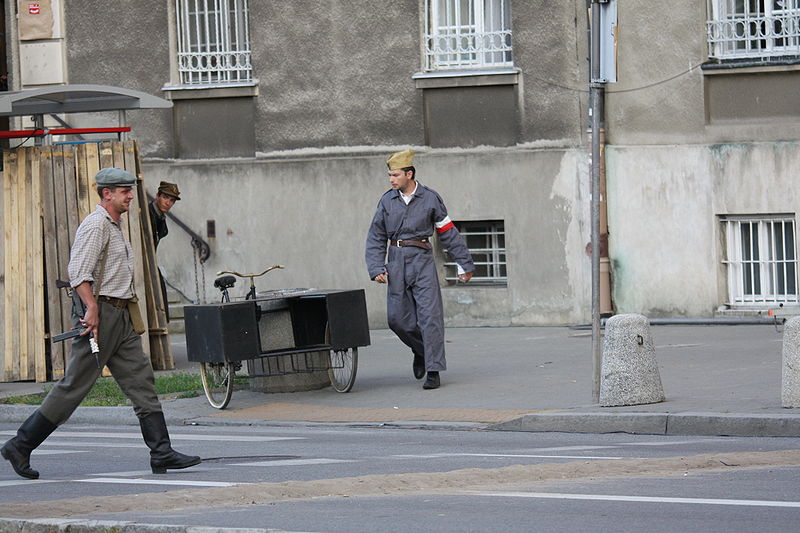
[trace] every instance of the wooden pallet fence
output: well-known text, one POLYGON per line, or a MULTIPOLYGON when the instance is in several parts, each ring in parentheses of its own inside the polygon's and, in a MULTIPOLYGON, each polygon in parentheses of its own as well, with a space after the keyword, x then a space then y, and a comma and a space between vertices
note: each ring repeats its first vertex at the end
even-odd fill
POLYGON ((47 376, 45 353, 45 328, 43 282, 42 232, 40 198, 39 150, 34 148, 25 148, 4 154, 4 206, 5 272, 4 325, 5 331, 3 373, 3 381, 17 381, 28 380, 45 381, 47 376))
POLYGON ((80 221, 97 207, 98 200, 94 178, 99 169, 112 166, 125 169, 137 176, 136 193, 129 212, 123 216, 123 230, 134 251, 134 289, 139 297, 144 319, 150 331, 142 337, 143 347, 157 370, 174 368, 166 324, 165 306, 159 286, 157 265, 137 145, 135 141, 20 148, 4 155, 4 179, 5 299, 5 340, 3 364, 3 381, 46 380, 62 378, 69 355, 69 344, 45 342, 51 336, 71 328, 71 300, 65 290, 56 289, 56 279, 66 280, 70 249, 80 221))

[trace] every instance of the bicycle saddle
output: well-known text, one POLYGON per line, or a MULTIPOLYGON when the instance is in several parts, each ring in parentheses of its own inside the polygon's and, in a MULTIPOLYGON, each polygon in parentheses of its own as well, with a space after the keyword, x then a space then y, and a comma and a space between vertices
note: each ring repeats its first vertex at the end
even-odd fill
POLYGON ((235 277, 231 275, 225 275, 227 276, 222 276, 218 278, 214 281, 214 286, 222 291, 234 286, 236 281, 235 277))

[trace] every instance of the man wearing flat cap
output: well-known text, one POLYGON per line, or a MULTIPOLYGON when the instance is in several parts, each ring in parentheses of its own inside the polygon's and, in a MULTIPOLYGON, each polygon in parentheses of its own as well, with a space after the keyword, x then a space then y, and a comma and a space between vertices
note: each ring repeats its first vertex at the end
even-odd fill
POLYGON ((176 202, 180 200, 180 192, 176 184, 164 181, 161 181, 155 198, 149 205, 149 210, 154 242, 157 249, 160 240, 168 234, 168 227, 166 221, 166 215, 176 202))
POLYGON ((466 283, 471 279, 474 266, 471 256, 463 238, 455 227, 439 194, 416 181, 416 170, 413 164, 414 151, 408 149, 391 155, 387 160, 388 172, 391 189, 381 197, 367 236, 365 256, 370 279, 379 283, 388 283, 387 312, 389 326, 412 351, 413 357, 412 370, 416 379, 426 378, 423 389, 437 389, 440 385, 440 372, 446 370, 443 308, 440 287, 430 241, 434 233, 458 265, 459 281, 466 283))
MULTIPOLYGON (((180 200, 180 192, 176 184, 164 181, 161 181, 157 191, 156 197, 149 203, 149 211, 154 244, 157 250, 160 240, 168 235, 168 228, 166 220, 166 215, 174 205, 176 201, 180 200)), ((169 322, 169 307, 167 303, 166 283, 159 267, 159 276, 162 299, 167 322, 169 322)))
POLYGON ((120 223, 122 214, 129 210, 137 180, 130 172, 116 168, 104 168, 95 177, 100 202, 95 211, 86 217, 77 229, 68 264, 70 283, 86 309, 82 317, 73 311, 73 327, 86 330, 72 341, 71 354, 63 378, 55 384, 41 405, 18 429, 16 436, 6 442, 0 450, 2 457, 9 461, 17 474, 28 479, 37 479, 40 473, 30 467, 30 455, 57 427, 67 421, 99 377, 103 366, 107 366, 121 389, 131 401, 145 442, 150 449, 150 463, 153 473, 165 473, 167 469, 179 469, 196 465, 202 460, 198 457, 184 455, 172 449, 161 405, 154 388, 154 376, 149 357, 144 353, 140 335, 134 331, 129 306, 135 295, 133 289, 133 250, 124 236, 120 223), (100 353, 93 353, 92 342, 97 344, 100 353))

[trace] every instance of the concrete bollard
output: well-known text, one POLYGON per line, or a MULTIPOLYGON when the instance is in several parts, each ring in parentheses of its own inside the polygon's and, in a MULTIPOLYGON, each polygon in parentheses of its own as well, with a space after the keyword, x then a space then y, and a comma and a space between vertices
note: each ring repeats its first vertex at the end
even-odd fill
POLYGON ((781 396, 783 408, 793 408, 800 407, 800 316, 795 316, 786 321, 784 325, 782 348, 782 389, 781 396))
POLYGON ((606 321, 601 370, 600 397, 600 406, 607 407, 645 404, 663 402, 665 398, 655 355, 655 350, 647 317, 637 314, 623 314, 611 317, 606 321))

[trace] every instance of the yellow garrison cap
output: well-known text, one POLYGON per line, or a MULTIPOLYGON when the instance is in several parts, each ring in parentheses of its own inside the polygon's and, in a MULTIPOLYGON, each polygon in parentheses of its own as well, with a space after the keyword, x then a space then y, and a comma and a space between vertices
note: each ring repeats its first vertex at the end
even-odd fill
POLYGON ((414 151, 410 149, 408 149, 393 154, 388 158, 387 163, 389 170, 397 170, 413 166, 414 151))

